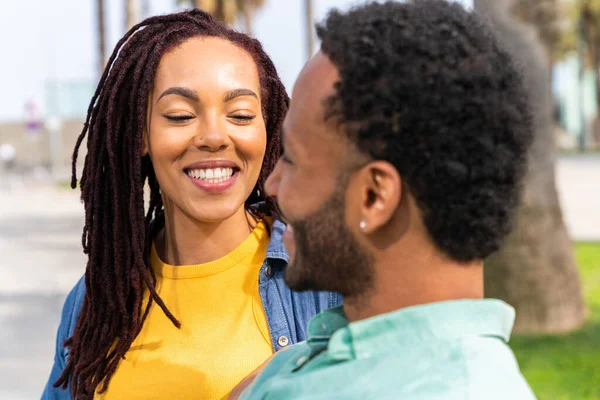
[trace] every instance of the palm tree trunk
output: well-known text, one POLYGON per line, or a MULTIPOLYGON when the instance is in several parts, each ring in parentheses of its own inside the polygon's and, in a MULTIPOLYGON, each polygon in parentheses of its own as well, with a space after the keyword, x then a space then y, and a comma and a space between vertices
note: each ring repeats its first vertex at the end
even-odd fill
MULTIPOLYGON (((252 35, 253 31, 253 19, 257 8, 263 5, 264 0, 194 0, 193 5, 194 3, 195 8, 201 9, 209 13, 217 20, 229 25, 233 24, 241 17, 244 21, 244 26, 246 33, 252 35)), ((177 1, 180 4, 185 3, 182 1, 177 1)))
POLYGON ((102 75, 106 64, 106 36, 105 32, 104 9, 104 0, 96 0, 97 12, 98 33, 99 67, 99 74, 102 75))
POLYGON ((126 7, 125 11, 126 19, 126 31, 128 31, 134 26, 136 21, 135 4, 135 0, 126 0, 126 7))
POLYGON ((227 23, 225 11, 226 7, 224 0, 195 0, 195 7, 202 10, 209 12, 214 18, 220 21, 227 23))
MULTIPOLYGON (((597 15, 591 9, 589 2, 584 2, 581 9, 580 19, 581 25, 581 34, 583 38, 584 46, 584 52, 587 52, 588 59, 594 72, 595 84, 595 88, 597 103, 596 121, 593 125, 592 131, 590 136, 594 137, 597 135, 598 123, 598 118, 600 118, 600 30, 598 27, 597 15)), ((587 139, 587 130, 584 125, 579 141, 580 151, 585 150, 587 139)))
POLYGON ((314 53, 314 24, 313 7, 312 0, 304 0, 305 15, 305 19, 307 39, 307 59, 310 59, 314 53))
POLYGON ((503 248, 486 262, 485 274, 486 296, 503 299, 516 308, 515 332, 523 334, 543 334, 569 332, 583 326, 586 314, 572 244, 564 223, 555 182, 555 140, 552 117, 552 104, 547 57, 536 33, 531 27, 517 22, 508 14, 513 0, 475 0, 475 10, 487 16, 502 40, 509 48, 520 65, 526 66, 523 72, 534 111, 533 120, 535 132, 534 142, 529 155, 529 168, 525 181, 525 188, 514 231, 509 237, 503 248))
POLYGON ((253 35, 253 22, 255 11, 252 7, 246 6, 245 6, 242 11, 243 12, 244 22, 245 33, 251 36, 253 35))

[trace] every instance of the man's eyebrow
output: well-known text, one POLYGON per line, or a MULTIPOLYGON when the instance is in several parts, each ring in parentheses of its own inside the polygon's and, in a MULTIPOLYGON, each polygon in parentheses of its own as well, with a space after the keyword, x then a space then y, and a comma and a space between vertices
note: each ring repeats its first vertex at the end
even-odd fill
POLYGON ((171 95, 178 95, 184 97, 193 101, 198 102, 199 98, 198 94, 194 91, 188 88, 182 87, 171 87, 163 92, 159 97, 157 101, 166 96, 171 95))
POLYGON ((228 102, 238 97, 245 96, 250 96, 255 98, 258 99, 258 95, 253 91, 249 89, 244 88, 240 88, 238 89, 234 89, 227 92, 225 94, 223 97, 223 102, 228 102))

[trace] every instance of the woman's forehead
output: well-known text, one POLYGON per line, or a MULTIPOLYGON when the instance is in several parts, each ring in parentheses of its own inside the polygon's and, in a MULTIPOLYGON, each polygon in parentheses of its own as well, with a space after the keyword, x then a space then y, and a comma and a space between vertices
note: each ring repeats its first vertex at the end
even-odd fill
POLYGON ((212 38, 196 37, 187 40, 172 50, 164 54, 159 64, 157 72, 155 85, 159 87, 168 86, 212 86, 247 87, 258 89, 259 85, 259 80, 257 67, 251 55, 245 50, 225 39, 210 37, 212 38))

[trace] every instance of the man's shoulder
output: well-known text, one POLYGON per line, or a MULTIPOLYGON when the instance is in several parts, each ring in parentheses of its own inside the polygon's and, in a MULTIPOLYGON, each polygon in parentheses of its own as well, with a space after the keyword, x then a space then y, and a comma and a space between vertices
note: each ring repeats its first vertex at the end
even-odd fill
POLYGON ((464 363, 470 398, 504 399, 509 398, 519 400, 534 400, 536 397, 521 372, 516 357, 506 342, 492 337, 477 337, 469 340, 463 339, 462 343, 464 359, 464 363))
POLYGON ((536 400, 520 371, 511 351, 499 338, 468 339, 441 341, 425 346, 412 346, 371 357, 358 358, 329 365, 309 372, 294 372, 310 353, 310 347, 305 343, 301 343, 275 357, 256 380, 253 390, 246 392, 244 399, 262 398, 265 393, 290 395, 290 390, 300 388, 293 398, 301 399, 314 397, 323 398, 362 399, 366 398, 415 400, 419 399, 442 400, 464 400, 473 399, 504 400, 508 398, 516 400, 536 400))
POLYGON ((535 396, 521 373, 517 362, 512 352, 505 342, 498 338, 475 338, 441 341, 428 347, 409 349, 405 352, 392 352, 369 361, 359 369, 366 373, 351 379, 340 386, 345 386, 350 398, 375 398, 384 399, 401 398, 405 400, 429 399, 434 400, 466 400, 475 399, 498 400, 535 400, 535 396))
POLYGON ((493 336, 468 336, 460 338, 442 341, 432 349, 428 367, 421 369, 412 381, 402 383, 401 393, 405 399, 459 400, 477 399, 498 400, 512 399, 517 400, 535 400, 535 396, 520 371, 518 363, 512 351, 506 342, 501 338, 493 336))
POLYGON ((260 393, 264 392, 264 387, 271 379, 276 378, 280 375, 289 373, 296 368, 298 361, 310 354, 310 348, 306 342, 300 342, 276 353, 270 361, 258 375, 253 382, 243 393, 239 399, 244 400, 259 398, 261 397, 260 393))
POLYGON ((414 368, 418 372, 409 381, 400 383, 399 389, 403 399, 461 400, 476 399, 499 400, 511 399, 516 400, 535 400, 535 396, 520 371, 518 363, 512 351, 505 341, 497 337, 481 337, 473 336, 448 341, 433 348, 432 355, 423 369, 414 368))

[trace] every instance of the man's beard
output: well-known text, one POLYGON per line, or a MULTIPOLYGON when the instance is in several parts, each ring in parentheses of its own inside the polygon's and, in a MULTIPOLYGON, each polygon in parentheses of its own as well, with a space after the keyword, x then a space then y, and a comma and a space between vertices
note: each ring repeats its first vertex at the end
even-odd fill
POLYGON ((293 261, 286 269, 285 278, 287 284, 292 290, 301 291, 311 290, 336 292, 348 298, 357 298, 369 290, 373 284, 373 274, 371 256, 358 242, 347 226, 345 220, 345 195, 347 184, 339 186, 334 192, 317 211, 301 220, 291 221, 295 244, 295 255, 293 261))

